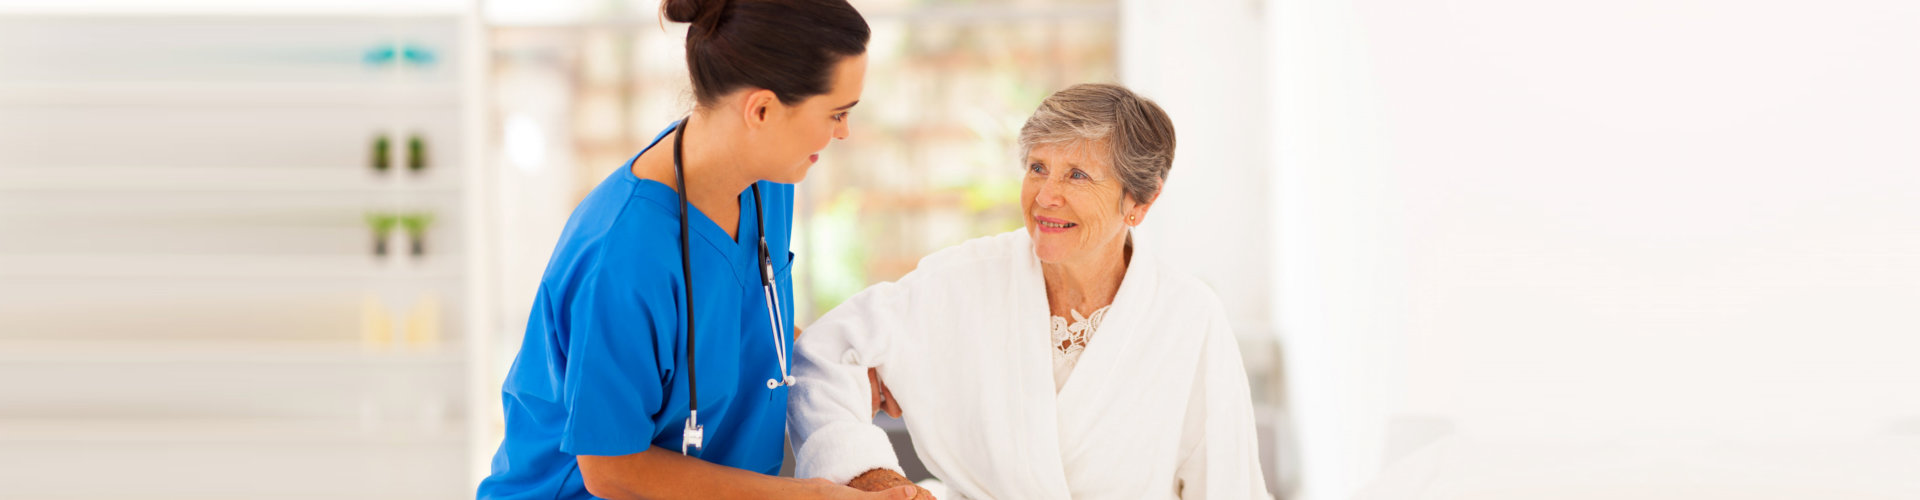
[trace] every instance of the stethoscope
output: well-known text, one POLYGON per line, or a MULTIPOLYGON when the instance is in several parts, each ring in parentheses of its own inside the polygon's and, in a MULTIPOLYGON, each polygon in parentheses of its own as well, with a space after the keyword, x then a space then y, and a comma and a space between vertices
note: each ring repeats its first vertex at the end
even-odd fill
MULTIPOLYGON (((685 176, 682 161, 682 146, 687 119, 683 119, 675 125, 676 134, 673 146, 673 159, 680 204, 679 221, 686 310, 686 349, 690 412, 683 434, 682 453, 697 452, 703 447, 703 427, 697 423, 698 406, 695 361, 694 293, 689 248, 689 227, 688 214, 690 206, 686 196, 685 176)), ((769 390, 795 385, 795 378, 789 374, 782 315, 769 248, 765 238, 764 218, 759 186, 756 182, 753 186, 760 270, 763 290, 774 345, 781 374, 779 379, 768 379, 766 384, 769 390)))

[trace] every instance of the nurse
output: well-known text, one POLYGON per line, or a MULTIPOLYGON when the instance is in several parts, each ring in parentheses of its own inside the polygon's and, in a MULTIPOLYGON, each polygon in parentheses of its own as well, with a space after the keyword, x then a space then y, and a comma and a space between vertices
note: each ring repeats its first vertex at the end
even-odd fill
POLYGON ((507 431, 476 496, 501 499, 750 498, 909 499, 916 495, 910 486, 870 494, 823 481, 775 477, 782 465, 785 415, 788 399, 786 352, 792 343, 790 270, 792 184, 802 180, 828 142, 849 136, 848 115, 862 94, 869 29, 861 15, 843 0, 666 0, 662 17, 689 24, 685 48, 695 106, 691 114, 659 134, 648 148, 614 171, 582 200, 567 222, 540 283, 520 350, 501 389, 507 431), (770 265, 774 282, 763 290, 764 265, 770 265))

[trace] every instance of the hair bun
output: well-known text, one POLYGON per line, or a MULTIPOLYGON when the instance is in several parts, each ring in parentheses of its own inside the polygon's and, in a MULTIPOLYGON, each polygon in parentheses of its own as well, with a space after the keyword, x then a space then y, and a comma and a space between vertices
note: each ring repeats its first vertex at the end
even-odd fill
POLYGON ((663 0, 661 9, 664 17, 671 22, 700 24, 702 20, 714 18, 716 14, 726 6, 727 0, 663 0))

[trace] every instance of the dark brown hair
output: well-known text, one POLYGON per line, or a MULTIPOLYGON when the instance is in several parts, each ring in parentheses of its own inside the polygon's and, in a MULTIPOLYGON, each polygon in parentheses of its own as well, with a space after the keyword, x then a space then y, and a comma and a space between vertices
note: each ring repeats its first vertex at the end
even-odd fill
POLYGON ((699 106, 712 106, 720 97, 744 87, 763 88, 774 92, 781 102, 790 106, 830 90, 833 67, 846 57, 864 54, 871 30, 862 16, 845 0, 663 0, 661 10, 667 20, 691 24, 686 36, 686 57, 694 95, 699 106))

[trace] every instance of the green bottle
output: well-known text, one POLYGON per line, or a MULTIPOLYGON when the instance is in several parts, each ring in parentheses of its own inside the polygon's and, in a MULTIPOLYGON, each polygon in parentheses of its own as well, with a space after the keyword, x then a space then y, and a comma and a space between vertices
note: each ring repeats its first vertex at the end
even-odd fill
POLYGON ((408 156, 407 165, 410 170, 417 173, 422 171, 427 167, 428 163, 425 141, 421 134, 416 133, 410 136, 408 142, 408 156))
POLYGON ((390 169, 390 143, 389 138, 384 134, 377 136, 372 147, 371 160, 371 166, 375 171, 384 173, 390 169))

